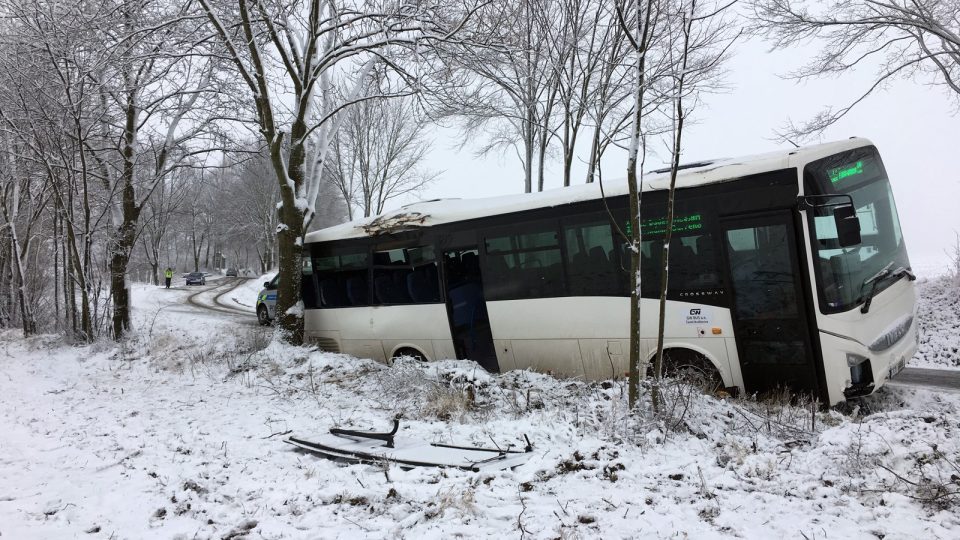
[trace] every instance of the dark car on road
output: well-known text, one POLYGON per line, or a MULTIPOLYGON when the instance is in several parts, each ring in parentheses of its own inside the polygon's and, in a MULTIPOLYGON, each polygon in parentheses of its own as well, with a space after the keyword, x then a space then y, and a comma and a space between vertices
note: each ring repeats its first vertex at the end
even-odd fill
POLYGON ((228 268, 225 273, 226 278, 227 277, 238 277, 238 270, 235 268, 228 268))
POLYGON ((186 285, 205 285, 205 274, 201 272, 193 272, 186 275, 185 279, 186 285))

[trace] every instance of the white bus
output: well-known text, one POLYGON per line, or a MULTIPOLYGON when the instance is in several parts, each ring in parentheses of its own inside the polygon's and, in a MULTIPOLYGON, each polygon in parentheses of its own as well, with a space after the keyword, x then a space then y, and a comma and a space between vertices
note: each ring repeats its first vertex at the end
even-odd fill
MULTIPOLYGON (((724 159, 684 166, 678 175, 664 342, 673 359, 696 360, 715 369, 726 385, 751 394, 786 387, 811 394, 832 405, 849 398, 870 394, 897 373, 916 350, 915 288, 891 190, 879 153, 867 139, 854 139, 738 159, 724 159)), ((472 359, 490 372, 529 368, 558 375, 596 380, 622 376, 627 371, 630 279, 625 235, 630 235, 626 182, 604 184, 605 201, 596 183, 542 192, 473 200, 448 199, 416 203, 384 214, 308 234, 304 286, 306 338, 325 349, 381 361, 407 354, 425 359, 472 359)), ((641 207, 641 354, 650 362, 656 347, 659 281, 669 170, 646 174, 641 207)))

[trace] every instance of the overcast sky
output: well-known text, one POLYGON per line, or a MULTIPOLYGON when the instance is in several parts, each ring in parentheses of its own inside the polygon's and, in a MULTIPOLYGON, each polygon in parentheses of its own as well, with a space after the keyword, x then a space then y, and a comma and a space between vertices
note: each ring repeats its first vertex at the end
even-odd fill
MULTIPOLYGON (((879 92, 826 132, 823 141, 859 136, 871 139, 879 149, 890 176, 912 265, 923 275, 944 271, 948 260, 946 253, 960 228, 960 122, 949 96, 942 89, 924 85, 922 81, 898 81, 885 91, 879 92)), ((683 161, 747 155, 785 147, 773 141, 773 131, 789 117, 801 123, 826 105, 843 106, 871 83, 873 74, 869 71, 831 79, 798 84, 776 76, 801 65, 814 50, 797 50, 769 53, 762 42, 741 43, 729 64, 727 82, 732 89, 726 94, 705 96, 703 106, 696 113, 696 124, 685 133, 683 161)), ((456 197, 471 198, 523 192, 521 164, 512 153, 478 158, 470 147, 458 151, 456 130, 439 130, 428 162, 431 168, 445 171, 437 182, 424 192, 420 198, 456 197)), ((625 154, 613 154, 604 163, 605 178, 625 177, 625 154)), ((556 158, 547 172, 547 189, 560 187, 562 170, 556 158)), ((648 160, 647 170, 663 165, 661 159, 648 160)), ((582 182, 583 166, 574 170, 575 181, 582 182)), ((409 201, 396 201, 394 207, 409 201)))

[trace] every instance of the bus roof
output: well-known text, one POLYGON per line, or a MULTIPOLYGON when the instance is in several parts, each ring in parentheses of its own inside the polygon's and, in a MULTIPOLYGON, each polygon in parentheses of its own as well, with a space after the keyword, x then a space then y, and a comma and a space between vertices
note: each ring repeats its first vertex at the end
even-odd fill
MULTIPOLYGON (((523 193, 475 199, 439 199, 412 203, 377 216, 355 220, 306 234, 306 242, 320 242, 377 235, 382 232, 405 230, 473 219, 482 217, 556 206, 601 198, 600 184, 592 183, 552 189, 536 193, 523 193)), ((742 157, 706 160, 685 166, 678 172, 676 187, 683 188, 728 181, 755 174, 797 166, 839 152, 872 144, 868 139, 852 137, 845 140, 742 157)), ((669 187, 670 176, 669 168, 645 173, 643 180, 643 192, 662 190, 669 187)), ((603 181, 603 191, 607 197, 625 195, 628 191, 626 178, 603 181)))

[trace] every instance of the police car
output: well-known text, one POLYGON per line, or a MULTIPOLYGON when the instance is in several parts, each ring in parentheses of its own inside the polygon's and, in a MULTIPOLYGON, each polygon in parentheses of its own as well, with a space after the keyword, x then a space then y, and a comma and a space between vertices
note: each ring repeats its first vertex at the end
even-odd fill
POLYGON ((264 283, 264 287, 260 292, 257 299, 256 310, 258 321, 261 325, 268 325, 275 317, 275 310, 277 295, 278 274, 270 281, 264 283))

